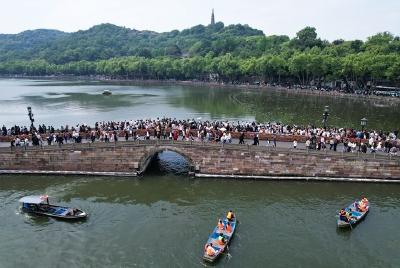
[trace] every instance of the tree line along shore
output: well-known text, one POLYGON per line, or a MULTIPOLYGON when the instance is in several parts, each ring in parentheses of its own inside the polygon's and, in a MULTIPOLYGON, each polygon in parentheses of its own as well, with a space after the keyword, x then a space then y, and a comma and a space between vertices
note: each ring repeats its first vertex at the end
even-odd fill
POLYGON ((400 85, 400 38, 387 32, 377 34, 370 37, 365 41, 357 40, 350 41, 340 40, 330 42, 319 39, 315 28, 307 27, 297 33, 296 37, 291 39, 286 36, 265 36, 262 32, 243 25, 224 26, 221 22, 214 25, 204 26, 200 25, 180 32, 176 31, 161 34, 140 32, 112 25, 100 25, 87 30, 67 35, 42 33, 40 38, 47 40, 47 47, 41 47, 39 40, 33 45, 25 47, 17 35, 13 37, 0 36, 0 49, 2 53, 0 64, 0 75, 49 76, 54 75, 99 76, 111 79, 120 79, 196 81, 236 84, 277 84, 285 87, 297 85, 304 86, 313 86, 318 89, 339 90, 346 92, 362 91, 367 94, 373 90, 376 85, 395 86, 400 85), (20 44, 21 48, 10 49, 10 40, 20 44), (136 34, 134 39, 132 31, 136 34))

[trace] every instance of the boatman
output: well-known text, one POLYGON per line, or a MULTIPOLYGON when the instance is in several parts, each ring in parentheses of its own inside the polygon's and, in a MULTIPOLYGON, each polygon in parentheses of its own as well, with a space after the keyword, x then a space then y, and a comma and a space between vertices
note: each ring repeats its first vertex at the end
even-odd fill
POLYGON ((341 209, 340 214, 340 220, 345 222, 349 222, 348 216, 347 213, 344 209, 341 209))
POLYGON ((206 244, 205 249, 206 254, 209 256, 214 256, 216 253, 217 252, 213 247, 212 243, 208 243, 210 244, 206 244))
POLYGON ((232 210, 229 210, 229 211, 226 218, 229 220, 227 221, 234 221, 232 220, 236 217, 235 216, 232 210))

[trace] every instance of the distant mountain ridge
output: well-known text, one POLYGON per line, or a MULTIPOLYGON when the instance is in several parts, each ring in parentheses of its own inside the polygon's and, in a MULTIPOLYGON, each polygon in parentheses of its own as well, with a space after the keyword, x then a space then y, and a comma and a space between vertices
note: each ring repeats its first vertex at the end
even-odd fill
POLYGON ((181 57, 187 55, 204 55, 211 52, 217 55, 233 50, 232 46, 240 39, 256 36, 265 36, 262 31, 241 24, 225 26, 221 21, 213 25, 199 25, 181 31, 175 30, 169 32, 159 33, 151 31, 140 31, 107 23, 94 26, 89 29, 70 33, 54 30, 42 29, 25 31, 17 34, 0 34, 0 61, 23 60, 43 59, 51 63, 60 64, 83 60, 92 61, 124 56, 136 56, 149 57, 166 56, 181 57))

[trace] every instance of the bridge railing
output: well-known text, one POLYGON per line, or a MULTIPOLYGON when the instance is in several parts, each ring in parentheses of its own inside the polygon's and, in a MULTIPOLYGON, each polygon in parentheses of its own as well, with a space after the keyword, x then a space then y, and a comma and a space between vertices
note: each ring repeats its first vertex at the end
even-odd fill
POLYGON ((238 150, 250 152, 265 151, 275 152, 279 153, 304 154, 322 157, 327 157, 331 156, 336 157, 340 156, 346 159, 350 159, 359 158, 363 159, 390 160, 400 161, 400 155, 396 155, 385 153, 363 153, 358 151, 354 152, 349 152, 326 150, 311 150, 300 148, 289 148, 269 146, 257 146, 246 144, 242 145, 229 143, 217 143, 201 141, 183 141, 150 139, 152 140, 121 141, 117 142, 71 143, 60 145, 30 146, 6 147, 0 148, 0 153, 5 152, 16 152, 44 150, 48 151, 67 150, 78 151, 82 149, 98 149, 103 148, 126 147, 157 146, 175 146, 209 148, 218 148, 230 150, 238 150))

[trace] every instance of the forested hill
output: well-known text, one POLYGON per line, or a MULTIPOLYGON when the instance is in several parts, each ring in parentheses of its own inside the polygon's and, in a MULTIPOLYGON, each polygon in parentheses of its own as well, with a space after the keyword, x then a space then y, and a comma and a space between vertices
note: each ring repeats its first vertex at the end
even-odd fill
POLYGON ((248 57, 253 53, 251 48, 247 51, 243 51, 241 46, 256 36, 264 36, 263 32, 252 28, 247 25, 232 25, 226 26, 221 22, 208 26, 198 25, 182 31, 175 30, 170 32, 160 33, 149 31, 140 31, 110 24, 103 24, 95 26, 87 30, 71 33, 67 33, 54 30, 38 30, 26 31, 15 35, 7 34, 0 35, 0 61, 43 59, 50 63, 63 64, 68 62, 84 60, 91 61, 127 56, 139 56, 149 58, 161 56, 170 56, 177 57, 198 55, 202 56, 212 51, 216 56, 231 52, 238 54, 248 53, 242 56, 248 57))
POLYGON ((388 32, 378 33, 364 40, 337 40, 330 42, 320 39, 315 28, 307 27, 299 31, 293 39, 283 35, 266 36, 262 31, 254 29, 246 25, 233 25, 225 26, 220 22, 209 26, 199 25, 185 30, 160 33, 130 29, 109 24, 101 24, 84 31, 69 33, 52 30, 39 30, 23 32, 15 35, 0 35, 0 75, 94 75, 122 79, 164 79, 216 81, 238 83, 249 83, 253 82, 301 84, 308 85, 336 84, 338 80, 344 81, 347 90, 352 91, 358 88, 366 88, 373 84, 400 85, 400 38, 388 32))

